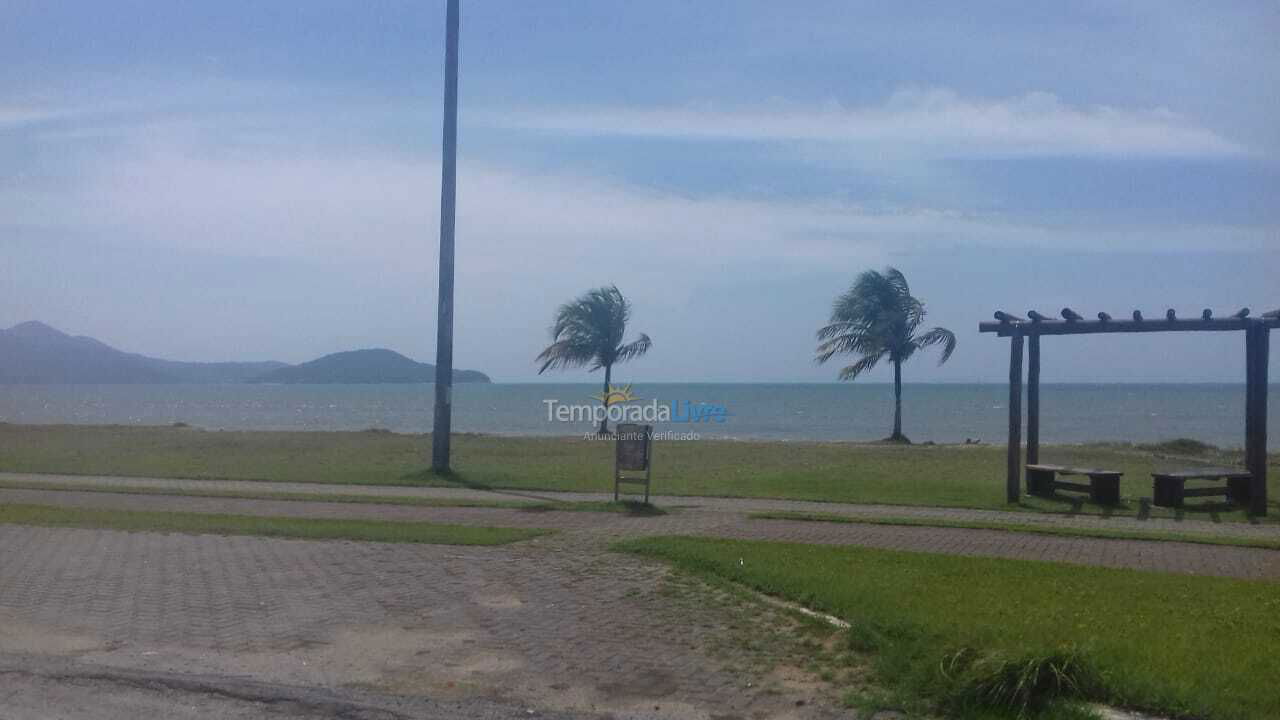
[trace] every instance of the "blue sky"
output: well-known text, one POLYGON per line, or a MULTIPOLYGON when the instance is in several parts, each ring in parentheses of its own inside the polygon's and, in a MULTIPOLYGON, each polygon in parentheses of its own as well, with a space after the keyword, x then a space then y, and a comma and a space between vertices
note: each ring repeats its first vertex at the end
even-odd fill
MULTIPOLYGON (((533 379, 554 306, 589 287, 614 282, 635 302, 634 328, 654 338, 653 351, 621 375, 635 380, 818 381, 833 379, 837 368, 812 365, 813 337, 834 298, 861 270, 891 264, 904 270, 936 323, 957 331, 961 347, 948 365, 918 359, 906 376, 921 381, 1000 381, 1006 344, 975 329, 995 308, 1160 313, 1279 307, 1280 233, 1280 9, 1272 3, 505 2, 463 2, 456 362, 510 381, 533 379)), ((122 2, 6 3, 0 28, 0 243, 5 253, 0 326, 34 318, 135 351, 180 359, 305 359, 344 348, 386 346, 430 362, 434 354, 443 2, 122 2)), ((1046 349, 1046 380, 1236 380, 1242 372, 1241 337, 1064 338, 1046 349)))

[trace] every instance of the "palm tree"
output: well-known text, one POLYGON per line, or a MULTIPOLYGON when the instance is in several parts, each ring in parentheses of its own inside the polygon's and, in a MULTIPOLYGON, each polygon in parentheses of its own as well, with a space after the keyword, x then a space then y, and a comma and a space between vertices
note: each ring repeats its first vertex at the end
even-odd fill
POLYGON ((607 414, 613 365, 644 355, 651 346, 651 339, 642 332, 637 340, 627 344, 622 343, 630 313, 630 305, 615 285, 591 290, 571 302, 564 304, 557 310, 551 331, 552 343, 537 356, 536 361, 542 363, 539 375, 549 369, 588 366, 591 372, 603 368, 605 372, 602 398, 607 416, 601 420, 599 431, 602 435, 608 433, 607 414))
POLYGON ((839 296, 834 302, 829 324, 819 330, 816 360, 820 365, 838 354, 853 354, 861 356, 855 363, 842 369, 839 374, 839 380, 853 380, 886 358, 894 364, 895 411, 893 433, 887 440, 897 442, 910 442, 902 433, 902 382, 901 365, 918 351, 934 345, 943 346, 939 366, 948 360, 956 348, 956 337, 950 330, 939 327, 917 334, 926 313, 922 302, 911 295, 907 281, 900 271, 889 266, 884 273, 872 270, 863 272, 848 291, 839 296))

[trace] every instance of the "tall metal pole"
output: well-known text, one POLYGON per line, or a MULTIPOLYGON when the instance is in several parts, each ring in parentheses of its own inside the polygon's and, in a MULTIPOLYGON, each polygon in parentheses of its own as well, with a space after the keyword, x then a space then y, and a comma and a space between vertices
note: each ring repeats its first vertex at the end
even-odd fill
POLYGON ((453 353, 454 245, 456 188, 458 53, 460 15, 459 0, 447 0, 445 78, 439 256, 439 283, 432 456, 432 470, 437 473, 448 473, 450 468, 451 401, 453 353))

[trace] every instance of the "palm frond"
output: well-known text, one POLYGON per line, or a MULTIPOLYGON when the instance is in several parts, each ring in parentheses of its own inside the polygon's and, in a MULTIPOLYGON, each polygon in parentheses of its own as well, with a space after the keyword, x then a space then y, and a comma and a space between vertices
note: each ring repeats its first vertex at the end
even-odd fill
POLYGON ((837 354, 885 354, 889 349, 883 345, 881 337, 875 334, 861 331, 856 331, 849 333, 835 336, 817 346, 815 360, 821 365, 837 354))
POLYGON ((535 358, 535 362, 543 363, 537 373, 541 374, 550 369, 558 369, 583 366, 592 361, 595 356, 594 348, 586 344, 577 344, 573 338, 555 342, 546 348, 535 358))
POLYGON ((936 327, 916 338, 915 345, 919 348, 925 348, 935 345, 942 345, 942 353, 938 365, 944 364, 956 350, 957 340, 953 332, 945 328, 936 327))
POLYGON ((863 357, 853 364, 842 369, 839 374, 839 379, 843 381, 855 379, 859 375, 872 369, 876 366, 883 355, 868 355, 863 357))
POLYGON ((829 324, 819 329, 816 334, 816 338, 820 341, 825 341, 833 338, 839 335, 854 332, 861 328, 861 324, 849 321, 834 321, 829 324))
POLYGON ((636 341, 617 348, 616 357, 616 362, 622 362, 645 355, 651 346, 651 340, 647 334, 641 333, 636 341))

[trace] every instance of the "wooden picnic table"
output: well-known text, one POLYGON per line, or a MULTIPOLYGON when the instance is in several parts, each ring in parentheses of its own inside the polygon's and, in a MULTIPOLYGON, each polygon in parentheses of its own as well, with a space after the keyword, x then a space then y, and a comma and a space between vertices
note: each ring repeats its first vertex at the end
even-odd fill
POLYGON ((1190 497, 1202 497, 1223 496, 1227 501, 1239 504, 1247 504, 1250 499, 1250 486, 1253 475, 1248 471, 1237 468, 1194 468, 1184 470, 1153 473, 1153 504, 1164 507, 1183 507, 1185 498, 1190 497), (1187 481, 1200 481, 1200 480, 1217 482, 1221 484, 1207 487, 1186 487, 1187 481))
POLYGON ((1026 469, 1028 492, 1034 495, 1051 496, 1058 490, 1063 490, 1088 493, 1092 502, 1107 505, 1115 505, 1120 503, 1119 481, 1123 473, 1119 471, 1091 468, 1075 467, 1045 464, 1027 464, 1026 469), (1058 480, 1056 476, 1089 476, 1089 484, 1058 480))

